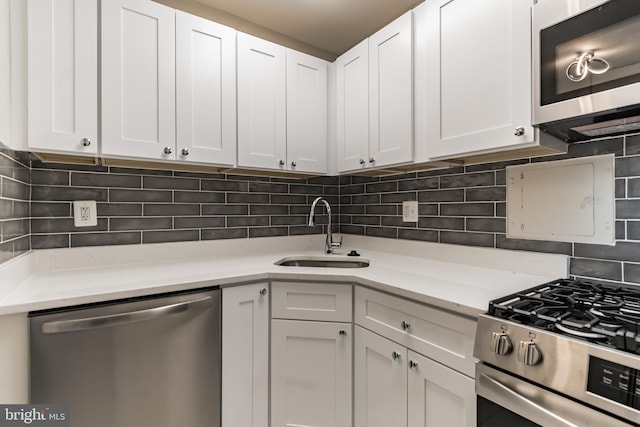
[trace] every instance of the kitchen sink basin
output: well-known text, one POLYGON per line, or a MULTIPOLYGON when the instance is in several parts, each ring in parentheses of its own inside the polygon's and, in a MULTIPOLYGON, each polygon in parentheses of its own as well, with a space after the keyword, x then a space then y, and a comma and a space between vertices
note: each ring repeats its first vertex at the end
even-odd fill
POLYGON ((300 267, 315 267, 338 268, 359 268, 368 267, 370 263, 369 259, 355 257, 330 255, 332 256, 295 256, 282 258, 274 263, 274 265, 300 267))

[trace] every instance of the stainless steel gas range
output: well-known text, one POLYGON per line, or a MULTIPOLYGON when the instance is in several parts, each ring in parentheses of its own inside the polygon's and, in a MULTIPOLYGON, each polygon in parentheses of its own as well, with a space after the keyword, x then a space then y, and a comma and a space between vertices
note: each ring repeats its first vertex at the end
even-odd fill
POLYGON ((476 388, 478 396, 478 427, 512 426, 579 427, 599 427, 640 426, 640 288, 616 286, 583 281, 559 279, 491 302, 488 313, 480 316, 476 335, 474 355, 479 360, 476 371, 476 388))

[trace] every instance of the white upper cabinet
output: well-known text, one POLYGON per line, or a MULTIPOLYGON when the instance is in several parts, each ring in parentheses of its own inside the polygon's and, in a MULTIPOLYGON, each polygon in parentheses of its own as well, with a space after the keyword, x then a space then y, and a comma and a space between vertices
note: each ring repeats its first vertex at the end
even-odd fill
POLYGON ((282 46, 239 32, 237 38, 238 75, 238 166, 265 169, 286 169, 286 49, 282 46))
POLYGON ((176 147, 176 156, 180 161, 234 165, 236 158, 236 64, 235 46, 236 30, 183 12, 176 11, 176 130, 177 134, 176 147))
POLYGON ((369 38, 369 124, 370 128, 369 139, 369 160, 372 167, 396 164, 411 161, 413 157, 413 74, 412 66, 413 44, 412 13, 408 12, 369 38))
POLYGON ((288 168, 295 171, 326 173, 327 169, 327 140, 328 89, 327 62, 323 60, 288 48, 286 53, 287 97, 287 158, 288 168))
POLYGON ((423 3, 415 11, 417 32, 416 71, 417 87, 416 124, 423 127, 415 133, 421 137, 417 144, 426 144, 425 156, 429 159, 440 159, 471 154, 479 154, 529 146, 534 142, 534 133, 531 124, 531 34, 530 11, 533 0, 432 0, 423 3))
POLYGON ((411 162, 413 158, 413 38, 412 13, 408 12, 344 54, 336 60, 337 86, 336 100, 337 124, 337 156, 338 170, 342 172, 411 162))
POLYGON ((175 10, 149 0, 109 0, 101 2, 102 9, 102 152, 104 156, 135 157, 163 160, 175 160, 175 10))
POLYGON ((369 74, 369 57, 368 40, 364 40, 336 60, 336 104, 337 120, 336 124, 337 134, 337 171, 345 171, 361 169, 367 166, 369 150, 369 74))
MULTIPOLYGON (((29 149, 95 156, 98 151, 98 35, 97 27, 98 13, 98 0, 29 0, 27 13, 28 19, 28 123, 29 149)), ((109 1, 104 3, 108 4, 121 2, 109 1)))

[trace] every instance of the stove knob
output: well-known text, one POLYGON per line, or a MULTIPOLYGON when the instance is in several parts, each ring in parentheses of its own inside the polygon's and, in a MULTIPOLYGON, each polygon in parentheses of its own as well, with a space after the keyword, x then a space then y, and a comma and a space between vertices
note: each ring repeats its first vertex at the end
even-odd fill
POLYGON ((536 365, 542 361, 542 353, 539 348, 534 342, 530 341, 521 341, 518 352, 518 360, 523 364, 531 366, 536 365))
POLYGON ((493 352, 499 355, 505 355, 510 354, 513 348, 512 341, 506 333, 502 332, 493 332, 491 340, 491 348, 493 352))

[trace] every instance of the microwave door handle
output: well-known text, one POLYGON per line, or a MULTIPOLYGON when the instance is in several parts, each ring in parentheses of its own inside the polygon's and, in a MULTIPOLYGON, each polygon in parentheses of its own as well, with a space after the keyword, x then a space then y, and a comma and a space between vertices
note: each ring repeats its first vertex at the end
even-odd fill
POLYGON ((50 334, 79 331, 99 328, 116 326, 150 320, 169 315, 181 313, 197 308, 201 308, 212 305, 212 297, 208 296, 203 298, 135 311, 101 316, 68 320, 46 322, 42 324, 42 332, 45 334, 50 334))
POLYGON ((581 427, 565 419, 523 396, 514 390, 484 374, 478 376, 479 383, 477 387, 482 388, 482 396, 487 398, 496 402, 503 402, 508 399, 511 402, 516 401, 517 409, 507 408, 526 418, 529 416, 537 423, 542 423, 546 427, 581 427))

